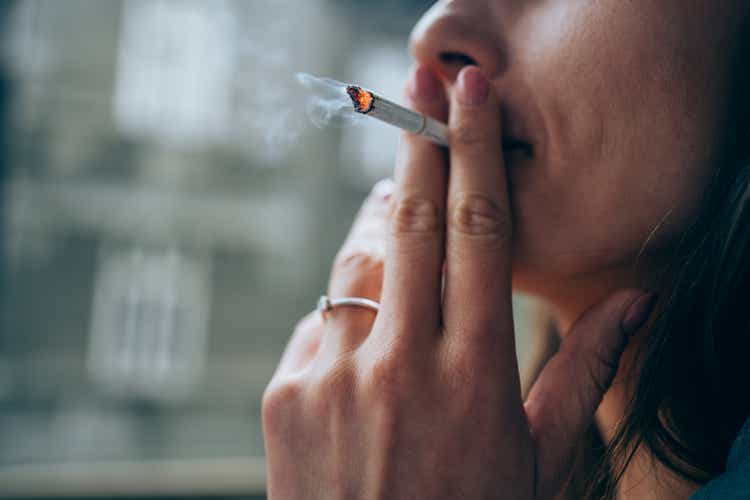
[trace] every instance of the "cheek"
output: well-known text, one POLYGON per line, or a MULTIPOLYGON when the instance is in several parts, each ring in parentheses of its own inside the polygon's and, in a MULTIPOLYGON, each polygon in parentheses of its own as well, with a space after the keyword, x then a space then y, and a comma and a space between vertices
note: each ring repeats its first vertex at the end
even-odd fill
POLYGON ((711 134, 719 99, 710 77, 689 66, 681 49, 664 33, 627 9, 629 3, 601 1, 574 8, 562 1, 528 28, 523 62, 525 75, 539 97, 549 137, 543 157, 526 171, 511 172, 512 198, 516 212, 515 259, 531 272, 571 276, 631 264, 641 251, 660 253, 671 245, 697 207, 711 160, 711 134), (591 22, 603 8, 623 9, 612 23, 591 22), (553 25, 568 27, 554 31, 553 25))
POLYGON ((529 272, 542 276, 570 277, 594 273, 606 269, 631 267, 636 258, 647 256, 655 257, 666 256, 697 210, 708 169, 676 161, 656 167, 649 164, 636 164, 613 160, 591 169, 591 165, 568 165, 566 177, 546 177, 544 171, 528 171, 526 176, 511 176, 511 196, 515 218, 514 259, 529 272))

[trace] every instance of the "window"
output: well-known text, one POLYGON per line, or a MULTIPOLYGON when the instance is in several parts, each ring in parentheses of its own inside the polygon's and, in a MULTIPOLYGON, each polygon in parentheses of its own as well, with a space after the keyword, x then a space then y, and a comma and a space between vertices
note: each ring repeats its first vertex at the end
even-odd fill
POLYGON ((371 132, 365 143, 347 140, 348 130, 311 128, 289 98, 300 91, 293 77, 298 71, 360 81, 397 98, 409 64, 406 45, 409 30, 429 2, 390 1, 377 8, 370 2, 271 0, 26 0, 11 2, 4 33, 8 77, 13 81, 4 206, 5 321, 0 337, 0 495, 215 494, 263 494, 264 484, 263 444, 259 419, 261 394, 297 319, 311 310, 325 287, 330 264, 362 199, 375 180, 390 174, 398 133, 378 123, 366 124, 371 132), (353 55, 354 42, 373 55, 365 65, 353 55))

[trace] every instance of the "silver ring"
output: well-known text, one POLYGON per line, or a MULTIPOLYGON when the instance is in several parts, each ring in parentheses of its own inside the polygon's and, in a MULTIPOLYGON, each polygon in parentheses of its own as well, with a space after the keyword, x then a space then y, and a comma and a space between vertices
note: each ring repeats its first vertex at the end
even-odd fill
POLYGON ((326 295, 324 295, 319 298, 316 309, 322 313, 331 311, 334 307, 345 306, 363 307, 378 312, 380 307, 378 302, 366 298, 358 297, 344 297, 336 299, 331 299, 326 295))

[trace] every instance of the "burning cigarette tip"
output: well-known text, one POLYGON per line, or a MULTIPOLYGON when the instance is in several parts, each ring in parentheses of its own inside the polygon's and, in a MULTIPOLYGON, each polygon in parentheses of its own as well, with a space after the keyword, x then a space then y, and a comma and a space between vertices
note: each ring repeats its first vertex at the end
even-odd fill
POLYGON ((374 97, 372 93, 365 90, 360 87, 352 85, 348 85, 346 90, 353 103, 355 111, 362 114, 366 114, 372 111, 374 103, 374 97))

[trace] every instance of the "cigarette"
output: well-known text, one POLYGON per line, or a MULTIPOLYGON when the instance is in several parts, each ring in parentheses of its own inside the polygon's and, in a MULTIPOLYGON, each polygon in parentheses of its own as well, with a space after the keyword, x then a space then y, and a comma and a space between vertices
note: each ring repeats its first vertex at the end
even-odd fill
POLYGON ((442 146, 449 146, 448 129, 446 125, 433 118, 401 106, 374 93, 355 85, 349 85, 346 90, 352 101, 355 111, 361 114, 370 116, 384 122, 423 137, 442 146))

